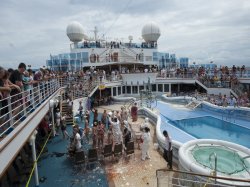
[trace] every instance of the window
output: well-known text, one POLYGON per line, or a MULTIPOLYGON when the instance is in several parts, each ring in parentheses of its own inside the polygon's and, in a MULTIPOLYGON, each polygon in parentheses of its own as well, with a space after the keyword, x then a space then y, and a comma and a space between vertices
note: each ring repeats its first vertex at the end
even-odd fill
POLYGON ((125 91, 125 86, 122 86, 122 93, 125 94, 126 92, 125 93, 126 89, 125 91))
POLYGON ((89 63, 88 52, 82 52, 82 59, 83 63, 89 63))
POLYGON ((70 58, 72 59, 76 59, 76 53, 70 53, 70 58))
POLYGON ((158 92, 163 92, 163 85, 162 84, 158 84, 158 92))
POLYGON ((156 91, 156 84, 152 84, 152 91, 156 91))
POLYGON ((133 92, 131 93, 136 94, 138 93, 138 87, 136 86, 132 86, 133 92))
POLYGON ((127 86, 127 94, 131 94, 131 86, 127 86))
POLYGON ((164 84, 164 92, 169 92, 169 84, 164 84))
POLYGON ((81 53, 77 53, 77 59, 80 59, 81 57, 81 53))
POLYGON ((116 96, 117 92, 116 94, 116 87, 113 87, 113 96, 116 96))
POLYGON ((121 95, 121 87, 118 87, 118 95, 121 95))
POLYGON ((139 90, 143 90, 144 88, 144 86, 139 86, 139 90))
POLYGON ((153 52, 153 61, 158 61, 158 52, 153 52))

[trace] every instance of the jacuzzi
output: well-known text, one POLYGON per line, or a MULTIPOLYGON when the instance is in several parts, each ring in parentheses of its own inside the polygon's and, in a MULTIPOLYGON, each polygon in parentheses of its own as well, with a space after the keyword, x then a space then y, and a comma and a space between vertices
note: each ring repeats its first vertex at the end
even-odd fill
MULTIPOLYGON (((220 140, 204 139, 196 139, 188 142, 182 145, 179 150, 179 169, 187 171, 205 175, 210 175, 214 174, 216 166, 216 176, 228 178, 233 178, 249 180, 250 178, 250 149, 237 144, 225 141, 220 140), (214 162, 217 158, 217 163, 214 162)), ((219 179, 215 182, 219 184, 242 186, 250 186, 250 183, 244 182, 232 181, 219 179)))

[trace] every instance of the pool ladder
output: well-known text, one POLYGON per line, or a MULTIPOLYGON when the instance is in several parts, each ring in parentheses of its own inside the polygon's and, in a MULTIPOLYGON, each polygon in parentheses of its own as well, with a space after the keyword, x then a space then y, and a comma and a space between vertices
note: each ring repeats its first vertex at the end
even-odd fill
MULTIPOLYGON (((213 155, 215 160, 214 174, 212 174, 216 177, 217 175, 217 156, 215 152, 211 153, 209 156, 209 160, 211 168, 212 168, 212 161, 211 163, 212 159, 211 161, 213 155)), ((216 182, 216 178, 215 179, 215 184, 216 182)))

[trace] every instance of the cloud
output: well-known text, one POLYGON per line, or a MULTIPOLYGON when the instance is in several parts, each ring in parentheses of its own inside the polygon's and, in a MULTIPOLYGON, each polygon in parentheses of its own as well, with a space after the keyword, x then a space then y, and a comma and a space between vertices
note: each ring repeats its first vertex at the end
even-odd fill
POLYGON ((204 2, 203 0, 185 0, 187 1, 173 0, 158 1, 152 0, 122 0, 118 1, 114 0, 88 0, 84 1, 80 0, 63 0, 53 1, 45 0, 37 1, 25 0, 21 1, 15 0, 1 0, 0 5, 0 66, 6 65, 16 67, 20 61, 39 67, 45 63, 50 54, 56 54, 64 52, 69 52, 69 41, 65 32, 67 26, 69 22, 75 20, 80 22, 84 27, 85 33, 90 36, 94 36, 92 31, 96 25, 99 30, 99 36, 101 37, 105 34, 105 38, 118 38, 128 42, 128 35, 133 35, 135 41, 140 42, 141 32, 143 25, 150 21, 156 22, 159 26, 161 30, 161 36, 158 41, 159 51, 175 53, 178 57, 185 56, 190 57, 191 61, 196 61, 202 63, 206 63, 212 60, 216 63, 232 65, 237 63, 243 65, 250 66, 250 1, 244 0, 212 0, 204 2))

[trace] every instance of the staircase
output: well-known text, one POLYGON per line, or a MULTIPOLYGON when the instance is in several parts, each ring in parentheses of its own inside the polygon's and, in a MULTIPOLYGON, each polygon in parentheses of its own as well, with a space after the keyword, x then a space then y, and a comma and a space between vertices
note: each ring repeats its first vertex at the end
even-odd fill
POLYGON ((199 85, 206 90, 208 89, 206 85, 205 85, 197 79, 194 81, 199 85))
POLYGON ((239 85, 234 85, 236 86, 232 87, 231 95, 232 93, 237 99, 239 95, 240 96, 244 93, 243 89, 244 91, 244 87, 240 84, 237 84, 239 85))
POLYGON ((66 124, 69 125, 73 125, 73 114, 72 109, 70 110, 67 102, 65 101, 63 101, 62 104, 62 108, 61 112, 62 116, 65 116, 66 114, 66 124))
POLYGON ((186 105, 186 107, 193 110, 198 107, 201 103, 201 102, 196 101, 192 101, 186 105))
POLYGON ((131 54, 127 53, 128 52, 124 49, 121 49, 120 51, 121 55, 121 59, 120 57, 119 62, 126 62, 133 63, 137 63, 136 59, 136 55, 134 55, 132 56, 131 54))
POLYGON ((72 88, 74 89, 70 91, 74 92, 72 94, 73 100, 80 98, 82 98, 90 96, 95 92, 98 87, 98 77, 93 77, 93 82, 92 80, 91 86, 88 80, 86 80, 82 83, 83 87, 80 89, 76 87, 72 88))

